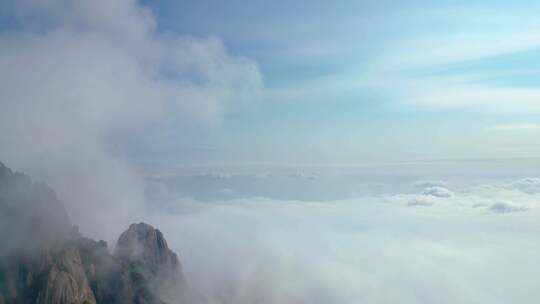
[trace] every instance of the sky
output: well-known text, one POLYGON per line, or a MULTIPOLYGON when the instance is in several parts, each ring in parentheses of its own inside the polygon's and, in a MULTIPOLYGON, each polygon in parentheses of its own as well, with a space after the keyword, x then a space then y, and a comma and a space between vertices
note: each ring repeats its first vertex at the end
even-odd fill
MULTIPOLYGON (((146 1, 157 15, 158 31, 198 36, 212 36, 220 38, 230 53, 252 59, 257 65, 264 81, 261 95, 251 100, 250 105, 230 108, 218 126, 194 130, 201 145, 213 150, 197 152, 196 161, 335 162, 356 162, 393 160, 467 158, 507 158, 536 156, 540 148, 537 138, 540 130, 538 115, 540 109, 538 83, 540 76, 537 64, 540 42, 540 24, 533 12, 539 7, 534 2, 476 1, 439 1, 435 3, 419 1, 342 1, 338 4, 322 1, 274 1, 270 4, 265 1, 146 1)), ((193 148, 188 144, 169 147, 173 151, 193 148)))
MULTIPOLYGON (((143 1, 139 6, 150 11, 156 37, 176 36, 212 40, 237 60, 249 61, 257 75, 242 74, 248 79, 238 81, 254 82, 250 94, 232 92, 229 102, 217 105, 219 114, 193 121, 179 114, 141 127, 145 131, 109 130, 111 148, 139 163, 217 163, 230 162, 329 163, 460 158, 507 158, 536 156, 540 148, 535 138, 540 130, 537 80, 540 74, 535 63, 538 55, 540 25, 533 13, 536 5, 532 3, 476 2, 450 1, 427 4, 420 1, 377 2, 361 1, 343 1, 338 4, 316 1, 311 3, 279 1, 267 2, 173 1, 143 1)), ((183 82, 182 77, 200 77, 196 75, 177 75, 166 68, 160 72, 174 82, 183 82)))
MULTIPOLYGON (((538 5, 532 2, 478 1, 440 1, 435 3, 420 1, 342 1, 338 4, 321 1, 275 1, 271 3, 264 1, 120 1, 121 5, 69 6, 68 10, 78 10, 72 15, 54 12, 65 1, 24 1, 19 5, 3 2, 4 12, 0 19, 3 36, 12 36, 13 32, 35 33, 71 28, 75 33, 114 34, 115 43, 133 49, 134 65, 144 66, 161 51, 142 40, 150 38, 169 45, 153 75, 146 75, 171 88, 183 87, 188 92, 172 97, 168 93, 150 98, 160 102, 143 102, 145 109, 162 107, 153 118, 114 124, 119 118, 111 117, 112 125, 105 125, 101 136, 108 150, 142 167, 166 167, 171 165, 261 163, 361 163, 365 162, 452 159, 530 158, 539 154, 540 143, 536 138, 540 134, 539 71, 537 64, 540 45, 540 24, 534 13, 538 5), (122 8, 129 7, 135 15, 142 12, 144 16, 126 15, 122 8), (195 89, 208 88, 213 93, 200 95, 195 89), (75 20, 80 15, 85 21, 75 20)), ((132 96, 121 92, 118 111, 131 112, 132 96)))

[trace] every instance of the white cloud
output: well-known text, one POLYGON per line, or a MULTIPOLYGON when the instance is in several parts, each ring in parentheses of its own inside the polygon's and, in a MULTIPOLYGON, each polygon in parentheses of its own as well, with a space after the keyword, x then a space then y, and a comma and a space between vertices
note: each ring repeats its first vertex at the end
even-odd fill
POLYGON ((514 182, 509 186, 513 189, 515 189, 521 191, 528 194, 539 194, 540 192, 540 178, 524 178, 514 182))
POLYGON ((408 203, 408 206, 430 206, 434 204, 435 203, 435 199, 432 196, 428 195, 419 195, 410 199, 408 203))
POLYGON ((410 31, 405 31, 405 35, 393 40, 386 51, 382 53, 381 62, 391 69, 415 69, 424 67, 445 66, 500 56, 540 48, 540 23, 531 11, 531 5, 517 6, 496 11, 492 7, 488 8, 482 5, 458 5, 451 8, 442 6, 434 9, 419 9, 400 15, 404 19, 399 21, 413 23, 419 27, 412 27, 410 31))
POLYGON ((304 179, 313 180, 317 179, 318 176, 314 173, 299 172, 295 172, 288 175, 288 176, 293 178, 304 179))
POLYGON ((539 103, 540 91, 537 86, 529 86, 515 85, 515 81, 509 81, 503 86, 499 80, 511 76, 516 79, 536 78, 537 70, 533 67, 507 60, 504 56, 516 56, 526 62, 530 51, 540 49, 540 24, 529 12, 519 8, 512 12, 487 13, 477 8, 469 8, 465 10, 422 11, 422 19, 414 13, 410 22, 431 22, 440 26, 441 22, 446 25, 441 28, 437 26, 424 26, 419 30, 406 32, 402 39, 395 39, 371 62, 370 77, 366 83, 368 87, 372 84, 397 102, 404 102, 406 106, 439 111, 467 109, 483 113, 500 114, 516 114, 540 113, 539 103), (509 25, 504 27, 499 24, 509 25))
POLYGON ((419 188, 434 187, 445 187, 446 185, 447 184, 443 181, 437 180, 422 180, 414 182, 414 186, 419 188))
POLYGON ((488 130, 493 131, 514 132, 539 132, 540 130, 540 124, 537 124, 525 123, 523 124, 507 124, 495 125, 488 128, 488 130))
POLYGON ((533 210, 540 206, 538 203, 540 193, 536 187, 536 178, 524 178, 511 183, 500 181, 487 184, 467 185, 462 185, 451 191, 442 187, 434 187, 428 188, 421 194, 413 194, 405 193, 394 195, 385 195, 381 198, 381 202, 393 203, 394 206, 404 205, 411 206, 430 206, 434 205, 438 208, 453 212, 457 210, 463 210, 463 212, 470 212, 474 210, 481 212, 489 211, 498 213, 533 210))
POLYGON ((425 189, 423 192, 424 195, 428 195, 438 197, 451 197, 453 194, 453 192, 443 187, 437 186, 433 187, 430 187, 425 189))
MULTIPOLYGON (((518 300, 526 304, 536 289, 530 278, 536 277, 536 269, 531 269, 540 245, 534 241, 540 214, 539 196, 528 194, 510 187, 507 179, 492 178, 492 174, 473 180, 457 175, 453 165, 449 174, 428 170, 413 177, 436 176, 452 185, 453 196, 447 197, 419 194, 411 179, 395 180, 390 169, 387 180, 374 173, 377 183, 373 187, 381 191, 363 192, 349 199, 324 201, 316 199, 305 201, 278 198, 265 191, 266 197, 256 197, 260 192, 234 187, 235 193, 244 198, 224 197, 215 201, 181 201, 164 213, 156 212, 154 222, 159 222, 172 247, 178 250, 191 285, 210 298, 208 303, 237 304, 259 302, 270 303, 418 303, 423 301, 431 303, 470 303, 470 299, 475 299, 474 303, 502 304, 518 300)), ((325 182, 335 171, 317 171, 317 188, 332 189, 325 182)), ((271 177, 289 183, 293 180, 286 174, 276 174, 271 177)), ((351 178, 354 182, 354 174, 347 174, 345 178, 333 181, 341 184, 351 178)), ((265 181, 266 185, 283 195, 283 189, 265 181)), ((256 180, 256 174, 242 175, 243 181, 256 180)), ((470 163, 465 163, 466 168, 478 172, 470 163)), ((310 172, 306 169, 291 171, 310 172)), ((230 168, 227 172, 238 172, 230 168)))
POLYGON ((394 69, 404 69, 427 68, 435 66, 439 66, 496 56, 534 49, 540 47, 539 28, 537 24, 536 27, 527 30, 515 29, 506 29, 502 31, 498 31, 493 29, 486 29, 485 31, 457 30, 437 36, 428 34, 404 41, 399 41, 399 45, 392 48, 392 54, 387 54, 386 60, 385 64, 394 69), (395 51, 399 52, 402 56, 395 56, 395 51))
POLYGON ((171 120, 217 123, 225 112, 255 96, 262 86, 262 78, 255 63, 247 59, 235 57, 229 54, 217 37, 199 38, 164 35, 156 32, 155 20, 150 11, 132 0, 66 1, 62 0, 24 1, 0 1, 1 14, 15 19, 21 26, 0 31, 0 147, 0 158, 7 165, 26 172, 49 183, 58 191, 74 221, 80 224, 83 233, 110 240, 112 231, 119 231, 131 221, 144 217, 143 183, 124 160, 112 155, 104 139, 108 131, 118 127, 127 128, 144 126, 154 123, 164 124, 171 120))
POLYGON ((504 213, 519 212, 528 210, 525 207, 516 205, 510 202, 506 202, 502 201, 503 202, 497 202, 493 204, 489 207, 489 210, 496 213, 504 213))
MULTIPOLYGON (((511 217, 493 216, 488 212, 512 212, 520 210, 521 205, 497 204, 483 194, 474 195, 457 193, 450 199, 404 194, 390 197, 399 204, 380 204, 383 198, 367 196, 349 200, 325 202, 309 202, 287 201, 257 198, 213 203, 200 203, 201 209, 196 213, 187 213, 179 217, 159 218, 166 236, 171 235, 172 246, 179 248, 186 274, 191 280, 191 285, 209 297, 209 303, 252 303, 257 300, 267 303, 393 303, 472 303, 506 303, 517 300, 521 303, 529 303, 530 299, 540 295, 530 280, 536 276, 533 263, 539 245, 535 242, 534 225, 538 220, 538 212, 524 212, 511 217), (419 202, 438 202, 429 208, 409 208, 406 203, 415 199, 419 202), (491 203, 480 206, 472 206, 481 199, 491 203)), ((491 195, 498 196, 495 186, 491 195)))
POLYGON ((233 178, 233 175, 229 173, 224 172, 220 172, 212 171, 213 172, 209 172, 198 175, 196 176, 203 177, 207 177, 212 179, 216 179, 227 180, 233 178))
POLYGON ((515 88, 509 87, 505 88, 488 86, 454 85, 444 85, 440 86, 436 82, 431 85, 429 79, 418 79, 418 85, 424 84, 424 88, 415 92, 409 92, 408 102, 419 106, 430 107, 434 109, 455 109, 466 108, 484 111, 494 113, 528 113, 532 112, 536 113, 540 112, 540 106, 537 101, 540 99, 540 89, 534 88, 515 88))

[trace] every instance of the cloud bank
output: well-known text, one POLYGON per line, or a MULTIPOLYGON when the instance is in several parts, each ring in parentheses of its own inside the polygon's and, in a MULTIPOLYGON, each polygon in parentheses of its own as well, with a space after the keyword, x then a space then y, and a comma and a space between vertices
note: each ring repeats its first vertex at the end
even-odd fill
POLYGON ((516 189, 528 194, 536 194, 540 193, 540 178, 525 178, 514 182, 509 186, 513 189, 516 189))
POLYGON ((510 302, 531 303, 540 295, 534 284, 537 271, 533 265, 540 246, 536 240, 540 207, 538 195, 527 194, 515 189, 508 189, 506 181, 502 181, 476 186, 474 181, 469 181, 465 186, 453 187, 453 196, 445 197, 412 193, 373 195, 361 195, 355 198, 331 201, 303 201, 256 198, 209 202, 176 200, 177 209, 173 215, 160 215, 159 219, 168 235, 173 235, 171 242, 178 248, 183 259, 186 273, 194 287, 207 296, 207 303, 351 303, 506 303, 510 302))
POLYGON ((216 37, 195 38, 159 33, 153 13, 133 0, 66 1, 62 0, 24 1, 0 1, 0 16, 6 25, 0 33, 0 144, 0 159, 11 166, 47 182, 58 191, 74 221, 80 223, 83 232, 96 237, 111 239, 107 231, 118 231, 130 221, 143 216, 144 210, 143 183, 125 160, 113 155, 107 136, 112 129, 143 129, 155 123, 164 128, 175 121, 189 122, 218 123, 226 111, 249 101, 262 87, 262 78, 254 61, 229 55, 222 42, 216 37))
POLYGON ((438 197, 450 197, 453 195, 452 191, 449 190, 443 187, 437 186, 433 186, 435 187, 430 187, 426 188, 423 192, 423 194, 438 197))

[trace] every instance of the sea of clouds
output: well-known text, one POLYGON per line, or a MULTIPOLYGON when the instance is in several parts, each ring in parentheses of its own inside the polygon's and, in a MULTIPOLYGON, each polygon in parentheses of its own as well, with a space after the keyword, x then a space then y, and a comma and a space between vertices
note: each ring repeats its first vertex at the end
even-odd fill
MULTIPOLYGON (((189 283, 202 294, 207 295, 208 303, 531 303, 540 296, 535 280, 540 272, 535 265, 540 246, 539 238, 540 202, 539 180, 535 178, 482 178, 465 180, 455 177, 432 180, 402 177, 401 182, 391 180, 386 184, 380 181, 373 187, 367 186, 342 198, 306 200, 302 193, 288 192, 289 199, 283 199, 283 194, 237 198, 230 198, 231 193, 238 193, 230 179, 241 178, 231 174, 200 174, 184 178, 207 184, 208 192, 226 185, 231 189, 220 198, 200 200, 187 196, 178 197, 170 196, 163 213, 154 214, 173 247, 179 251, 189 283)), ((345 178, 324 179, 321 173, 316 179, 281 174, 267 175, 264 182, 271 185, 312 183, 313 189, 321 187, 323 178, 328 189, 340 188, 345 178), (331 185, 338 180, 341 185, 331 185)), ((347 176, 351 183, 365 183, 366 177, 347 176)), ((182 188, 183 183, 173 176, 176 187, 182 188)))
POLYGON ((122 129, 134 137, 151 125, 167 133, 174 122, 218 124, 226 111, 248 101, 264 86, 256 63, 229 53, 218 37, 192 37, 160 32, 151 11, 133 0, 68 1, 64 0, 0 1, 0 16, 3 25, 0 37, 0 162, 50 184, 58 193, 74 223, 80 225, 83 234, 112 243, 134 221, 146 221, 163 231, 172 248, 179 253, 188 284, 211 303, 235 304, 346 303, 536 303, 540 295, 537 264, 540 247, 540 191, 538 159, 528 160, 387 164, 318 169, 308 167, 268 168, 249 171, 218 167, 201 170, 182 168, 172 173, 162 168, 142 173, 129 159, 113 152, 110 134, 122 129))

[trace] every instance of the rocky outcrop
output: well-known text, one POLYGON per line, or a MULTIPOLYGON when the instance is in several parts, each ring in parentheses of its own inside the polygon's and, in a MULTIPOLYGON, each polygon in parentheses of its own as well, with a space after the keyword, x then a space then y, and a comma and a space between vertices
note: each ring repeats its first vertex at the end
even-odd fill
POLYGON ((3 243, 0 247, 0 256, 8 254, 13 250, 22 251, 32 251, 52 243, 66 240, 71 237, 72 225, 66 211, 53 190, 44 184, 34 182, 26 175, 12 171, 0 163, 0 239, 3 243))
POLYGON ((175 294, 183 285, 181 265, 176 254, 168 248, 167 242, 160 231, 149 225, 144 223, 133 224, 120 236, 115 249, 115 255, 121 262, 140 276, 142 280, 148 283, 152 293, 160 295, 164 299, 171 299, 176 297, 175 294))
POLYGON ((53 190, 43 184, 33 182, 26 175, 14 172, 0 163, 0 304, 15 303, 28 304, 32 303, 45 304, 131 304, 162 304, 164 299, 178 301, 167 292, 171 290, 177 291, 182 279, 180 263, 175 253, 170 250, 161 232, 146 224, 134 224, 120 236, 114 256, 110 253, 105 242, 82 237, 72 225, 65 210, 53 190))
POLYGON ((81 254, 82 259, 86 274, 96 299, 97 303, 115 303, 127 304, 131 303, 152 304, 162 303, 157 294, 151 292, 147 282, 141 282, 135 270, 125 264, 109 253, 106 243, 102 241, 98 242, 87 238, 82 238, 77 241, 77 245, 81 254))
POLYGON ((38 292, 37 303, 61 303, 84 304, 95 304, 96 300, 87 278, 86 274, 78 248, 72 245, 62 247, 58 252, 52 252, 46 257, 49 267, 42 274, 46 276, 46 282, 41 290, 38 292))
POLYGON ((80 259, 75 248, 69 248, 63 245, 73 237, 73 229, 66 211, 53 190, 41 183, 35 183, 26 175, 14 172, 0 163, 0 303, 84 303, 83 300, 91 304, 93 298, 80 266, 80 259))

